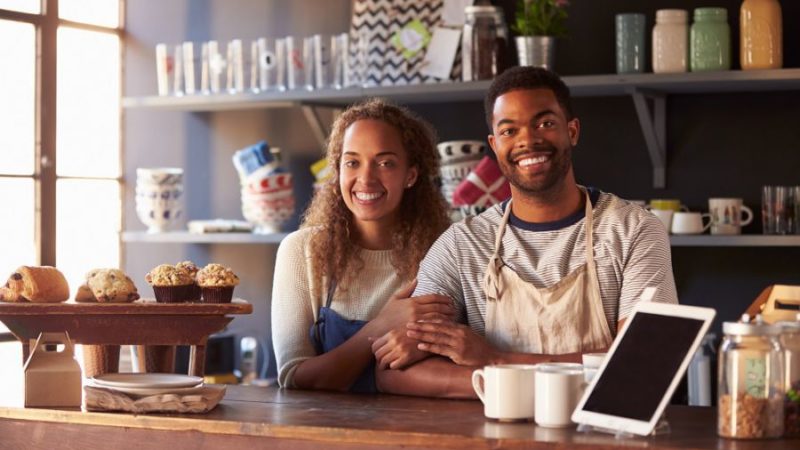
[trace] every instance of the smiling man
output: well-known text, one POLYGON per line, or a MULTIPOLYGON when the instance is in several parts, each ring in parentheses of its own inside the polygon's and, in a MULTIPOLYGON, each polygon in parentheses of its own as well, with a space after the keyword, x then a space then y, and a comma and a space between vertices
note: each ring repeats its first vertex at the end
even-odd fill
POLYGON ((485 100, 486 117, 491 133, 488 138, 501 169, 511 184, 512 199, 450 227, 435 243, 421 264, 415 295, 438 294, 449 296, 459 310, 460 323, 433 321, 409 323, 405 335, 394 330, 372 345, 379 363, 378 386, 385 392, 431 396, 474 397, 470 381, 472 369, 489 364, 579 361, 583 353, 606 350, 646 286, 658 288, 654 301, 677 303, 668 236, 657 218, 642 208, 609 193, 576 184, 571 157, 580 135, 580 123, 571 110, 569 89, 557 75, 541 68, 515 67, 498 76, 490 87, 485 100))

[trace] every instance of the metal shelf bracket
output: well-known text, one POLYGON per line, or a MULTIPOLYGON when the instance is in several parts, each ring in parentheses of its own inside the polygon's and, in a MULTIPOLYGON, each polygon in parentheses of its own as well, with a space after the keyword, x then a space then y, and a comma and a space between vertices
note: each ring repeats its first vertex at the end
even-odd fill
POLYGON ((320 109, 328 109, 333 111, 333 117, 332 121, 335 120, 338 115, 342 110, 338 107, 306 104, 302 104, 301 108, 315 138, 316 139, 323 154, 326 152, 327 142, 327 138, 331 131, 331 124, 326 123, 320 116, 320 109))
POLYGON ((653 167, 653 188, 666 188, 666 182, 666 94, 637 88, 633 88, 630 92, 633 99, 636 111, 653 167))

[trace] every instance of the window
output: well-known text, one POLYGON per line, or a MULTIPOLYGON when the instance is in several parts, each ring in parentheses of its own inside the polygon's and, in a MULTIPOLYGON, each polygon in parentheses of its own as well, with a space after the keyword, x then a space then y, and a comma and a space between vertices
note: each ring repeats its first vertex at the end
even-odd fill
MULTIPOLYGON (((120 267, 121 190, 120 111, 121 87, 122 0, 0 0, 0 60, 4 61, 0 75, 0 195, 6 220, 0 221, 0 235, 5 237, 0 245, 0 284, 20 265, 55 265, 65 274, 73 295, 88 269, 99 267, 120 267)), ((21 367, 21 357, 15 351, 0 351, 0 367, 21 367)), ((0 342, 9 338, 8 330, 0 323, 0 342)), ((5 371, 0 371, 0 385, 4 383, 5 371)), ((13 342, 0 345, 19 347, 13 342)))

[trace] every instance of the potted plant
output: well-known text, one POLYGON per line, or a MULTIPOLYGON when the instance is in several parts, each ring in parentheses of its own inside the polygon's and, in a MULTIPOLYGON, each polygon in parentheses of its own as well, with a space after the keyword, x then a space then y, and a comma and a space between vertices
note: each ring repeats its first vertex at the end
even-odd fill
POLYGON ((515 38, 520 65, 527 65, 541 67, 553 70, 555 43, 556 38, 563 37, 566 33, 565 22, 568 14, 566 9, 569 4, 568 0, 518 0, 515 20, 511 29, 520 36, 515 38))

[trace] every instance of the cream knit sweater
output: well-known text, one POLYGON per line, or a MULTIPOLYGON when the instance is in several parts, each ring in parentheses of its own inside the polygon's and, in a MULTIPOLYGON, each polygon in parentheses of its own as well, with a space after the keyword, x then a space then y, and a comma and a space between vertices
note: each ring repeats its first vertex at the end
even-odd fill
MULTIPOLYGON (((288 235, 281 243, 277 253, 273 283, 271 317, 273 345, 277 362, 279 385, 285 387, 294 387, 293 380, 294 371, 300 362, 316 355, 309 337, 309 331, 316 319, 320 307, 324 306, 327 294, 327 285, 325 281, 312 279, 309 261, 309 245, 312 229, 302 229, 288 235), (315 299, 312 295, 318 282, 323 284, 320 295, 315 299)), ((378 314, 385 303, 403 285, 390 262, 391 250, 372 251, 362 249, 359 253, 365 265, 345 291, 338 287, 330 307, 344 318, 352 320, 371 320, 378 314)))

